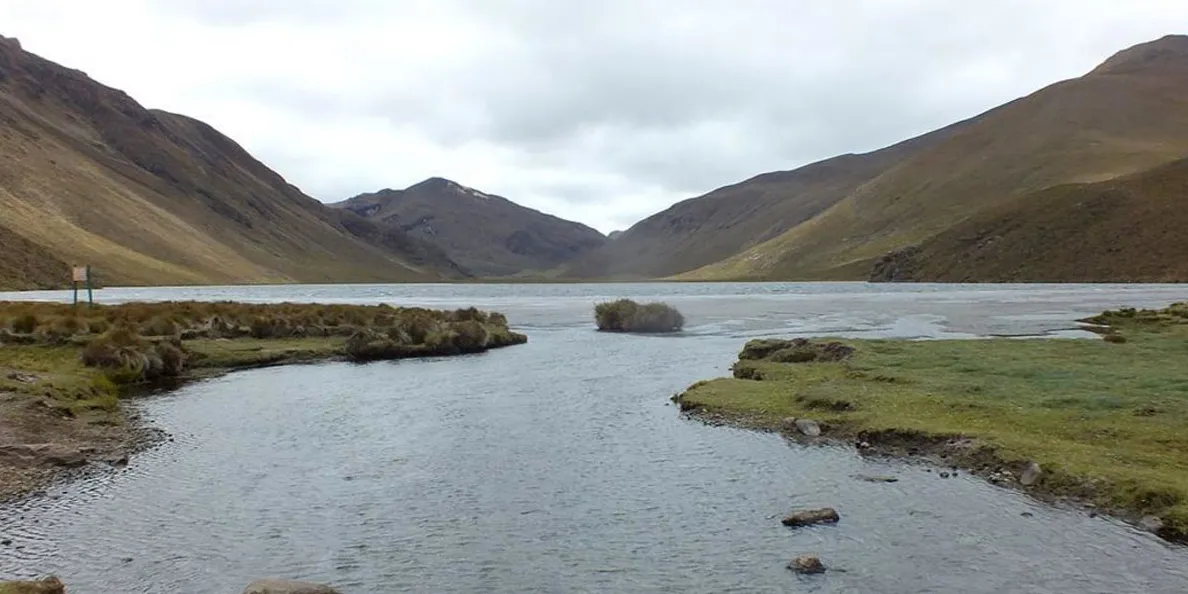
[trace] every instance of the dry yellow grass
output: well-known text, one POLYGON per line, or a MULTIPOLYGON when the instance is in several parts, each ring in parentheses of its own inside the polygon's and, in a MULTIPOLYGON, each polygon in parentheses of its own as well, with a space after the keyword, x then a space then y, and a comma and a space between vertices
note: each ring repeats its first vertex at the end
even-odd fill
POLYGON ((146 109, 121 92, 103 86, 83 75, 21 50, 14 41, 0 38, 0 122, 0 150, 6 157, 0 163, 0 237, 18 237, 0 253, 0 289, 67 283, 65 263, 91 263, 103 282, 111 284, 189 284, 231 282, 414 281, 437 280, 459 274, 454 264, 439 250, 393 229, 377 229, 374 223, 326 207, 290 185, 231 140, 206 125, 180 115, 146 109))
POLYGON ((1157 167, 1188 155, 1188 37, 1173 36, 1125 51, 1085 77, 1054 84, 1033 94, 977 116, 945 140, 908 157, 861 186, 816 218, 731 258, 678 276, 686 281, 735 278, 818 279, 869 273, 872 262, 890 251, 924 241, 978 213, 1060 184, 1096 182, 1157 167))

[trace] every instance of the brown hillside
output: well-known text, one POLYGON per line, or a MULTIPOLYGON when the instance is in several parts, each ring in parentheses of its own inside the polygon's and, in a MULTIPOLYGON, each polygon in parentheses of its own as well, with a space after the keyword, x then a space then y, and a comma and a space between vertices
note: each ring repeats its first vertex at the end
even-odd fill
POLYGON ((432 178, 404 190, 386 189, 375 193, 363 194, 333 205, 394 227, 440 247, 452 258, 473 273, 486 276, 508 276, 534 270, 549 270, 602 245, 607 238, 594 229, 519 205, 503 197, 487 194, 442 178, 432 178))
POLYGON ((1188 36, 1171 36, 1121 52, 1084 77, 1061 82, 979 116, 950 137, 908 157, 862 185, 821 215, 737 256, 687 275, 692 278, 767 278, 776 279, 865 278, 873 263, 888 252, 920 243, 978 213, 1056 185, 1102 181, 1155 167, 1188 155, 1188 36))
POLYGON ((1188 158, 1129 176, 1104 182, 1056 186, 986 211, 927 241, 915 251, 895 278, 879 278, 875 280, 1026 282, 1033 281, 1086 282, 1188 282, 1188 158))
POLYGON ((122 92, 96 83, 80 71, 71 70, 22 50, 16 40, 0 38, 0 205, 0 226, 23 239, 24 248, 0 252, 0 286, 23 286, 47 282, 45 270, 66 262, 91 262, 107 284, 145 284, 313 281, 398 281, 433 280, 457 273, 457 268, 440 250, 408 238, 393 240, 391 231, 379 232, 309 198, 210 126, 180 115, 146 109, 122 92), (61 262, 42 264, 50 256, 61 262))
POLYGON ((894 164, 949 137, 967 123, 963 122, 871 153, 843 155, 807 165, 794 170, 763 174, 740 183, 720 188, 700 197, 683 201, 636 224, 602 248, 572 263, 566 272, 571 276, 589 278, 641 278, 670 276, 717 262, 773 238, 821 213, 894 164))

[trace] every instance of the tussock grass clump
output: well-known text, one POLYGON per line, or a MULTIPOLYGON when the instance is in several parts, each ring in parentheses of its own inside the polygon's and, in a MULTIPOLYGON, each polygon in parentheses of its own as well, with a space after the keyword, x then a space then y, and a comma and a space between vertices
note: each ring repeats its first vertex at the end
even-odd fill
POLYGON ((104 369, 111 380, 119 384, 133 383, 180 376, 185 368, 186 354, 179 342, 162 341, 154 342, 141 337, 130 327, 120 326, 90 341, 81 351, 81 359, 85 366, 104 369))
POLYGON ((442 316, 431 315, 428 310, 417 310, 404 319, 398 319, 387 329, 361 329, 356 331, 347 339, 344 349, 348 357, 357 361, 396 359, 418 356, 442 356, 482 352, 490 349, 526 342, 527 336, 509 331, 504 316, 490 316, 481 312, 458 316, 456 312, 442 316))
POLYGON ((740 361, 750 361, 767 360, 780 363, 804 363, 818 361, 823 362, 840 361, 849 358, 855 349, 840 342, 815 342, 802 338, 792 340, 776 339, 760 339, 749 341, 739 354, 740 361))
POLYGON ((38 317, 31 313, 24 313, 13 318, 9 324, 12 331, 16 333, 25 334, 31 334, 35 331, 39 324, 38 317))
POLYGON ((685 321, 683 315, 676 309, 664 303, 654 303, 640 304, 627 298, 614 301, 595 304, 595 320, 600 331, 615 332, 660 333, 678 332, 682 330, 685 321))

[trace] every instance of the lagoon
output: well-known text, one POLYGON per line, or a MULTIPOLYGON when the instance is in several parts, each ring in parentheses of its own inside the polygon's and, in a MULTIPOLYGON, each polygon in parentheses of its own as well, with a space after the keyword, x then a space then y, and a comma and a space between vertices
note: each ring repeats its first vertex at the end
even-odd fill
MULTIPOLYGON (((172 433, 174 440, 137 456, 123 470, 54 487, 46 496, 0 508, 0 536, 14 543, 0 549, 0 577, 58 573, 74 592, 235 592, 254 578, 272 575, 332 583, 348 592, 1041 592, 1188 592, 1188 551, 1113 520, 1041 504, 964 474, 945 480, 923 465, 865 459, 847 448, 790 445, 778 436, 704 424, 682 417, 668 398, 698 380, 724 375, 746 339, 771 335, 922 338, 1001 336, 1088 336, 1074 320, 1119 306, 1161 306, 1188 299, 1188 287, 1177 285, 875 285, 860 283, 598 285, 355 285, 105 289, 95 293, 100 302, 183 299, 368 303, 447 308, 471 306, 503 312, 530 343, 475 356, 366 364, 328 363, 239 372, 131 402, 145 421, 172 433), (591 306, 617 297, 670 302, 687 317, 686 332, 672 337, 595 333, 591 306), (790 531, 778 520, 794 507, 836 506, 843 520, 836 526, 790 531), (783 568, 791 557, 809 552, 846 571, 801 578, 783 568), (872 484, 853 478, 858 474, 898 476, 898 483, 872 484)), ((65 292, 21 293, 17 298, 64 299, 65 292)))

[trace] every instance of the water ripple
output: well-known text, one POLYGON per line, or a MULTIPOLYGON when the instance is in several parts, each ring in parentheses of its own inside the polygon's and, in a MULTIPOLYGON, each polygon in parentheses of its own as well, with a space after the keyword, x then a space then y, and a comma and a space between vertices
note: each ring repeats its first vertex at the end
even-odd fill
MULTIPOLYGON (((1128 302, 1159 304, 1186 297, 1184 287, 1125 288, 1076 287, 879 287, 858 284, 556 287, 328 287, 195 289, 207 298, 296 299, 500 306, 520 328, 532 328, 529 345, 471 357, 364 365, 332 364, 256 370, 211 380, 135 403, 143 417, 174 434, 176 440, 138 456, 123 470, 54 490, 50 497, 0 509, 0 533, 14 544, 0 549, 0 573, 19 577, 58 572, 76 593, 155 592, 227 593, 264 574, 334 583, 348 592, 783 592, 1155 593, 1188 591, 1188 553, 1117 522, 1046 506, 967 476, 943 480, 921 467, 865 460, 846 448, 792 446, 774 436, 683 421, 666 398, 696 380, 722 374, 747 336, 823 334, 922 337, 1063 332, 1079 312, 1128 302), (679 305, 691 322, 687 337, 655 338, 599 334, 589 329, 589 303, 622 293, 659 295, 679 305), (835 505, 844 518, 837 526, 790 531, 778 522, 791 507, 835 505), (791 556, 808 552, 845 571, 812 578, 795 577, 783 567, 791 556), (856 474, 895 474, 895 484, 860 483, 856 474)), ((127 298, 176 298, 166 290, 112 290, 127 298)))

